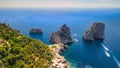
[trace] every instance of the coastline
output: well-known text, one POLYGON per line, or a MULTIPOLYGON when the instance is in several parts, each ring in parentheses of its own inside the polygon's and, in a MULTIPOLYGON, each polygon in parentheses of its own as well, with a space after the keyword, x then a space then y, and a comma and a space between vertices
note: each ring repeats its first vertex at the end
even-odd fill
MULTIPOLYGON (((116 50, 112 52, 116 53, 114 54, 117 60, 119 61, 119 56, 118 51, 119 45, 116 45, 116 48, 115 45, 117 43, 119 43, 119 32, 116 32, 120 30, 118 29, 113 30, 113 28, 119 28, 119 23, 116 22, 119 22, 119 18, 118 20, 120 14, 117 12, 120 10, 107 11, 109 10, 104 11, 104 13, 103 10, 98 11, 100 12, 94 11, 94 13, 86 10, 84 14, 82 11, 80 12, 73 10, 75 12, 69 11, 69 15, 67 11, 66 12, 62 11, 61 12, 63 15, 60 16, 60 12, 56 13, 56 16, 60 17, 58 19, 48 16, 51 16, 49 12, 49 11, 44 12, 44 13, 39 10, 31 11, 33 12, 24 9, 23 11, 21 8, 21 10, 17 11, 14 9, 13 11, 11 9, 11 12, 6 10, 2 11, 1 9, 1 21, 4 22, 8 23, 13 28, 20 30, 23 35, 30 37, 35 39, 42 40, 47 46, 51 44, 49 41, 50 36, 51 32, 57 31, 55 30, 59 28, 59 25, 64 24, 64 21, 70 26, 73 32, 72 32, 73 34, 72 35, 74 42, 70 48, 70 49, 62 53, 62 56, 64 56, 66 60, 70 63, 71 67, 72 68, 76 68, 77 64, 79 64, 80 61, 84 67, 87 64, 93 66, 93 67, 102 68, 105 63, 106 68, 113 67, 113 68, 117 66, 116 65, 114 62, 111 62, 112 61, 114 61, 112 57, 108 57, 106 55, 104 49, 104 47, 101 47, 101 44, 95 41, 94 45, 92 42, 92 44, 88 42, 84 42, 83 39, 80 38, 89 26, 94 21, 100 21, 105 23, 106 25, 107 23, 106 34, 106 38, 103 44, 105 44, 105 46, 107 46, 112 50, 116 50), (31 27, 39 28, 37 27, 42 27, 44 30, 44 34, 41 36, 30 36, 28 32, 30 28, 33 28, 31 27), (21 11, 21 13, 29 14, 27 12, 31 12, 31 16, 27 16, 24 18, 19 18, 19 16, 24 16, 24 14, 20 14, 20 11, 21 11), (36 17, 35 19, 34 16, 37 16, 43 18, 41 19, 46 19, 49 21, 39 19, 36 17), (101 61, 103 64, 99 64, 94 65, 94 62, 98 62, 101 61), (69 16, 69 18, 65 18, 61 23, 61 19, 65 17, 65 16, 69 16), (110 60, 110 63, 106 63, 108 59, 109 58, 110 60), (99 55, 102 58, 104 59, 102 60, 99 59, 99 55), (78 41, 78 42, 74 40, 75 39, 79 40, 78 41), (9 17, 10 14, 12 14, 12 18, 11 16, 9 17), (12 21, 8 21, 11 19, 12 19, 12 21), (50 29, 49 30, 47 29, 46 28, 46 27, 50 29), (36 12, 40 12, 41 13, 36 13, 36 12), (80 28, 81 29, 76 29, 76 28, 80 28), (15 11, 14 14, 13 13, 14 10, 15 11), (16 18, 16 14, 18 15, 16 18), (95 61, 92 59, 96 59, 95 61), (86 14, 87 11, 88 14, 86 14), (115 36, 112 35, 116 34, 115 35, 115 36), (90 53, 92 55, 89 55, 90 53), (44 18, 43 16, 44 14, 44 18), (57 21, 57 25, 56 23, 57 21), (111 63, 111 65, 109 64, 111 63), (115 23, 112 23, 113 22, 115 23), (74 35, 75 34, 77 35, 74 35), (101 52, 98 52, 99 51, 101 52), (84 55, 81 55, 82 54, 84 55), (89 56, 89 59, 88 57, 89 56)), ((53 60, 49 61, 52 62, 52 61, 53 60)), ((54 12, 53 14, 55 14, 54 12)))
POLYGON ((63 50, 64 48, 64 44, 60 44, 62 43, 58 44, 49 45, 50 49, 52 50, 54 55, 54 60, 53 58, 52 63, 50 67, 51 68, 70 68, 70 64, 69 63, 64 57, 65 56, 61 56, 60 54, 63 50))

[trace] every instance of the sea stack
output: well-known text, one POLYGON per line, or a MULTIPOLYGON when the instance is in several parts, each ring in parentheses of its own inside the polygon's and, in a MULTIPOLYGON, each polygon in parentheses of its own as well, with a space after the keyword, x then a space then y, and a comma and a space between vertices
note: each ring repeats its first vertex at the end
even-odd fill
POLYGON ((103 40, 104 38, 105 24, 104 23, 96 22, 94 23, 93 23, 91 27, 89 27, 91 28, 87 30, 83 36, 84 41, 85 40, 88 40, 93 41, 94 39, 98 39, 103 40))
POLYGON ((36 28, 32 28, 31 30, 30 28, 29 34, 42 34, 43 33, 42 29, 38 28, 40 29, 36 28))
POLYGON ((50 42, 54 43, 55 44, 61 43, 66 45, 70 45, 69 44, 73 43, 73 39, 72 41, 70 29, 66 24, 63 24, 60 29, 56 32, 52 33, 51 37, 50 38, 50 42))

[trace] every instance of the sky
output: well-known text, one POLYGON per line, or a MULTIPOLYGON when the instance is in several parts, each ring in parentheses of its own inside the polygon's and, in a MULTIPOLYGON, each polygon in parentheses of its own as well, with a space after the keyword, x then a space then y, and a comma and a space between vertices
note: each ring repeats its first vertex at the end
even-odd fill
POLYGON ((120 0, 0 0, 0 8, 120 8, 120 0))

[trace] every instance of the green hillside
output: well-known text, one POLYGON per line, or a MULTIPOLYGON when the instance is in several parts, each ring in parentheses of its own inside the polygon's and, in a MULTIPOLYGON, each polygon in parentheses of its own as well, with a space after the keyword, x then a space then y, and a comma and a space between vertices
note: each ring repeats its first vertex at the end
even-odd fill
POLYGON ((3 68, 1 67, 6 68, 49 68, 50 65, 53 58, 53 56, 52 52, 47 45, 46 45, 39 40, 33 39, 26 36, 24 36, 21 34, 20 34, 18 30, 13 29, 10 27, 8 26, 10 25, 2 24, 0 22, 0 68, 3 68))

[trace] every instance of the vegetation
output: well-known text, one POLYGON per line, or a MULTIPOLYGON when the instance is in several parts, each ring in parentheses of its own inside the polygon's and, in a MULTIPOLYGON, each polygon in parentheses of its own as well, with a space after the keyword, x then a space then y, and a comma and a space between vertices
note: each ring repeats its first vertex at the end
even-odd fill
POLYGON ((53 55, 52 52, 47 45, 46 45, 40 41, 35 39, 30 38, 26 36, 24 36, 21 34, 20 33, 18 30, 13 29, 10 27, 8 26, 10 25, 2 24, 0 22, 0 39, 4 40, 4 43, 2 47, 0 47, 0 68, 4 67, 5 68, 49 68, 52 60, 53 59, 53 55))

